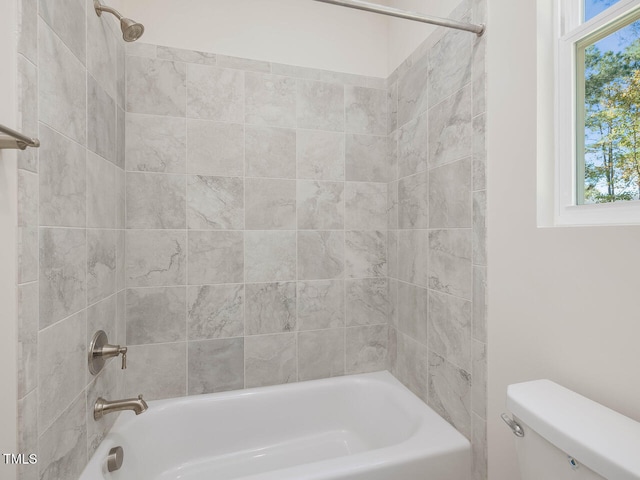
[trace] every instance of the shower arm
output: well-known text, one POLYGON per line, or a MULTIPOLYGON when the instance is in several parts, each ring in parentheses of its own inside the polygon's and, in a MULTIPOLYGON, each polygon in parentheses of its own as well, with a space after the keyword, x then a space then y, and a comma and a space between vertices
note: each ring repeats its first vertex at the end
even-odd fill
POLYGON ((118 20, 121 20, 125 17, 121 14, 115 9, 111 7, 104 5, 103 5, 98 1, 100 0, 94 0, 94 6, 97 16, 101 16, 102 12, 106 12, 112 14, 118 18, 118 20))

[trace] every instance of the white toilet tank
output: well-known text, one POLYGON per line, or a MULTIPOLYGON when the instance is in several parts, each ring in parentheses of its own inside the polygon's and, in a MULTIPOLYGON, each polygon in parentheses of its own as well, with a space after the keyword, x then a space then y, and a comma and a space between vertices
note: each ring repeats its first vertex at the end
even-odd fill
POLYGON ((548 380, 539 380, 510 385, 507 391, 507 406, 524 432, 524 437, 515 437, 522 480, 640 480, 640 423, 599 404, 548 380))

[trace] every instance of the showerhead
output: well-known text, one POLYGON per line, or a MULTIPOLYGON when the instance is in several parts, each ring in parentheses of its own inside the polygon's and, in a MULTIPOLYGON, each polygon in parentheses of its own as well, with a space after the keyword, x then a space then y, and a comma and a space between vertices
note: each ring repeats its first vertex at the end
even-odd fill
POLYGON ((120 22, 121 24, 121 29, 123 33, 123 39, 127 42, 132 42, 137 40, 143 35, 144 31, 144 26, 140 23, 136 22, 133 20, 126 18, 121 18, 120 22))
POLYGON ((124 17, 116 10, 110 7, 102 5, 99 0, 94 0, 94 7, 97 15, 101 16, 104 11, 112 14, 117 17, 120 21, 123 38, 126 42, 132 42, 137 40, 144 34, 144 27, 142 24, 130 19, 124 17))

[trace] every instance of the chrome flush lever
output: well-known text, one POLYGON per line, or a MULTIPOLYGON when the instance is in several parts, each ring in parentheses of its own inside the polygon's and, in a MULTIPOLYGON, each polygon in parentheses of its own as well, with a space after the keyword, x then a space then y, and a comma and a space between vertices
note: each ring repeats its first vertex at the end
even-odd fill
POLYGON ((519 437, 523 437, 524 435, 524 431, 520 425, 513 419, 509 417, 506 413, 502 413, 501 417, 505 423, 509 426, 515 436, 519 437))
POLYGON ((108 343, 108 339, 106 333, 100 329, 94 336, 89 348, 89 369, 92 374, 95 375, 101 371, 104 366, 106 359, 122 355, 122 369, 126 369, 126 363, 127 347, 122 347, 119 345, 112 345, 108 343))

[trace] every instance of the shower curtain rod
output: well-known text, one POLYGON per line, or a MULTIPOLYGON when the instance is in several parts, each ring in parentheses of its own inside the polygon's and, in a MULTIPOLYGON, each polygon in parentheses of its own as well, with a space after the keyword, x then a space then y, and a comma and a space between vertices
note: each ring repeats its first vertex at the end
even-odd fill
POLYGON ((485 25, 479 24, 471 24, 443 18, 431 16, 390 7, 375 4, 359 0, 314 0, 316 1, 346 7, 405 19, 430 24, 472 32, 481 37, 485 31, 485 25))

